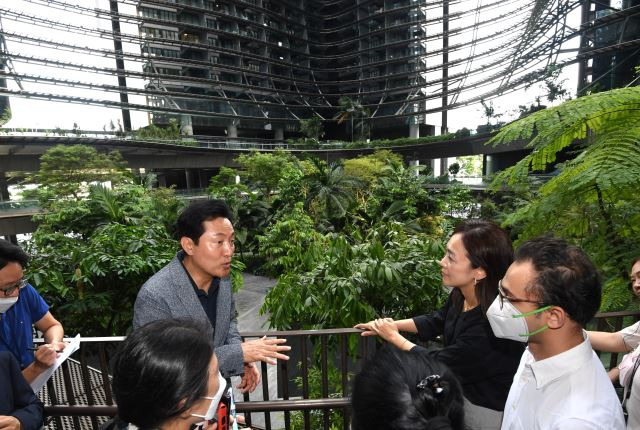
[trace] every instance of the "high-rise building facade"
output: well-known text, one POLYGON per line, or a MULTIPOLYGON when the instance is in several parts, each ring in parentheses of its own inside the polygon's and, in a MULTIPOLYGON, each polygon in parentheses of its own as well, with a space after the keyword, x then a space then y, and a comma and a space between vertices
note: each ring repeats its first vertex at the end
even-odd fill
POLYGON ((640 6, 640 0, 624 0, 620 1, 606 0, 585 0, 582 4, 582 28, 581 45, 579 54, 580 62, 578 89, 578 95, 624 87, 637 82, 637 73, 636 68, 640 61, 639 39, 640 31, 640 18, 637 11, 640 6))
MULTIPOLYGON (((148 57, 143 71, 148 74, 147 87, 158 91, 158 95, 147 99, 150 105, 179 107, 187 112, 182 116, 183 126, 191 122, 195 134, 258 137, 280 139, 297 136, 300 120, 316 115, 329 120, 346 110, 343 121, 326 121, 325 126, 328 138, 349 138, 414 136, 427 129, 422 115, 410 113, 424 111, 423 88, 425 67, 425 0, 140 0, 137 5, 140 18, 139 32, 144 38, 141 51, 148 57), (190 115, 194 111, 216 113, 212 116, 190 115)), ((152 120, 157 123, 166 122, 169 117, 156 114, 152 120)))

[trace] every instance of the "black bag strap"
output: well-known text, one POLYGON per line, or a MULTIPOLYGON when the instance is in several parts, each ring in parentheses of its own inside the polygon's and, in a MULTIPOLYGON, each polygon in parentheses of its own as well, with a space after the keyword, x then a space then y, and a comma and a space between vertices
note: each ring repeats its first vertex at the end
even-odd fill
POLYGON ((627 402, 630 397, 631 391, 633 384, 633 382, 636 372, 640 366, 640 356, 636 356, 634 361, 634 365, 631 374, 625 387, 625 393, 624 398, 622 402, 622 407, 625 418, 625 422, 627 420, 628 414, 626 406, 627 402))

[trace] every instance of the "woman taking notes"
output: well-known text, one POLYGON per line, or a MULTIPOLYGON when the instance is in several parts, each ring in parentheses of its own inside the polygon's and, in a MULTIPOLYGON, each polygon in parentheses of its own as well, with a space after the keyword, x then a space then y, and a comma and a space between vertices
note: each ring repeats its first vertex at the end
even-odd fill
POLYGON ((383 318, 354 326, 364 330, 362 336, 378 335, 401 350, 421 349, 399 332, 416 333, 421 341, 430 341, 441 335, 443 348, 435 350, 430 350, 430 354, 448 366, 461 382, 465 398, 465 412, 467 424, 471 429, 490 429, 499 428, 504 407, 511 383, 518 366, 525 344, 521 342, 495 338, 485 313, 497 295, 498 283, 513 260, 513 250, 511 242, 506 233, 495 224, 484 221, 470 220, 458 225, 446 246, 446 253, 440 263, 444 285, 453 288, 444 306, 433 313, 408 319, 394 320, 390 318, 383 318))

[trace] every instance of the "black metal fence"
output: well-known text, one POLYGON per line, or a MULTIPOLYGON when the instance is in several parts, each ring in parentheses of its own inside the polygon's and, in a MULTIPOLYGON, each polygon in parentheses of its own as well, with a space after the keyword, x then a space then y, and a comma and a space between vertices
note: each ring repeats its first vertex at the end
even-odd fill
MULTIPOLYGON (((237 411, 244 414, 246 423, 254 428, 270 429, 283 427, 288 430, 292 427, 292 414, 298 414, 297 421, 304 429, 319 428, 330 429, 330 411, 340 411, 343 428, 348 430, 350 421, 349 412, 350 376, 358 371, 360 363, 375 347, 375 339, 360 337, 360 330, 350 329, 250 332, 240 333, 245 340, 265 336, 285 337, 292 350, 288 361, 279 360, 277 367, 261 363, 261 384, 253 395, 245 394, 243 400, 237 402, 237 411), (313 368, 320 378, 311 378, 313 368), (276 421, 280 424, 274 425, 274 413, 278 413, 276 421)), ((48 382, 39 395, 46 405, 45 410, 48 417, 47 426, 53 429, 96 429, 117 412, 110 384, 110 362, 123 337, 104 338, 83 338, 81 348, 66 361, 48 382)))
MULTIPOLYGON (((276 367, 261 363, 262 382, 254 394, 244 394, 243 401, 237 401, 237 411, 244 414, 247 424, 256 429, 292 428, 292 421, 306 430, 322 428, 328 430, 332 424, 341 425, 346 430, 350 428, 349 402, 351 378, 359 369, 362 361, 374 352, 376 345, 375 338, 362 338, 358 329, 330 329, 290 331, 248 332, 240 334, 246 339, 270 336, 284 337, 292 348, 289 361, 279 361, 276 367)), ((67 360, 48 382, 39 395, 44 402, 48 428, 63 429, 96 429, 117 411, 111 390, 110 361, 123 337, 104 338, 84 338, 80 349, 67 360)), ((636 311, 599 313, 588 328, 605 331, 617 331, 640 319, 640 312, 636 311)), ((618 353, 600 357, 607 368, 615 367, 619 360, 618 353)))

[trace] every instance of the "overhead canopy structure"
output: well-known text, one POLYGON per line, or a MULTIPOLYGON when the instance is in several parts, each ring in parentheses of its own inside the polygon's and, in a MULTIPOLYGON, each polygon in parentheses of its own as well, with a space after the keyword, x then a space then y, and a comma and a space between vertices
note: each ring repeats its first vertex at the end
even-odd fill
POLYGON ((467 105, 527 86, 548 76, 557 66, 577 61, 574 53, 563 51, 563 44, 581 33, 567 25, 566 17, 581 4, 580 0, 303 0, 100 0, 104 7, 89 8, 85 2, 68 0, 17 0, 0 6, 0 16, 5 24, 0 33, 8 42, 2 57, 13 62, 15 70, 0 70, 0 78, 17 79, 24 83, 24 89, 0 89, 0 94, 152 112, 155 123, 177 116, 193 118, 193 127, 237 133, 237 129, 295 131, 300 119, 316 115, 327 121, 348 108, 352 122, 365 119, 375 135, 408 134, 404 130, 424 123, 424 115, 467 105), (123 94, 138 96, 137 101, 118 97, 123 94), (122 43, 120 49, 113 47, 113 37, 122 43), (123 27, 114 33, 114 21, 123 27))

